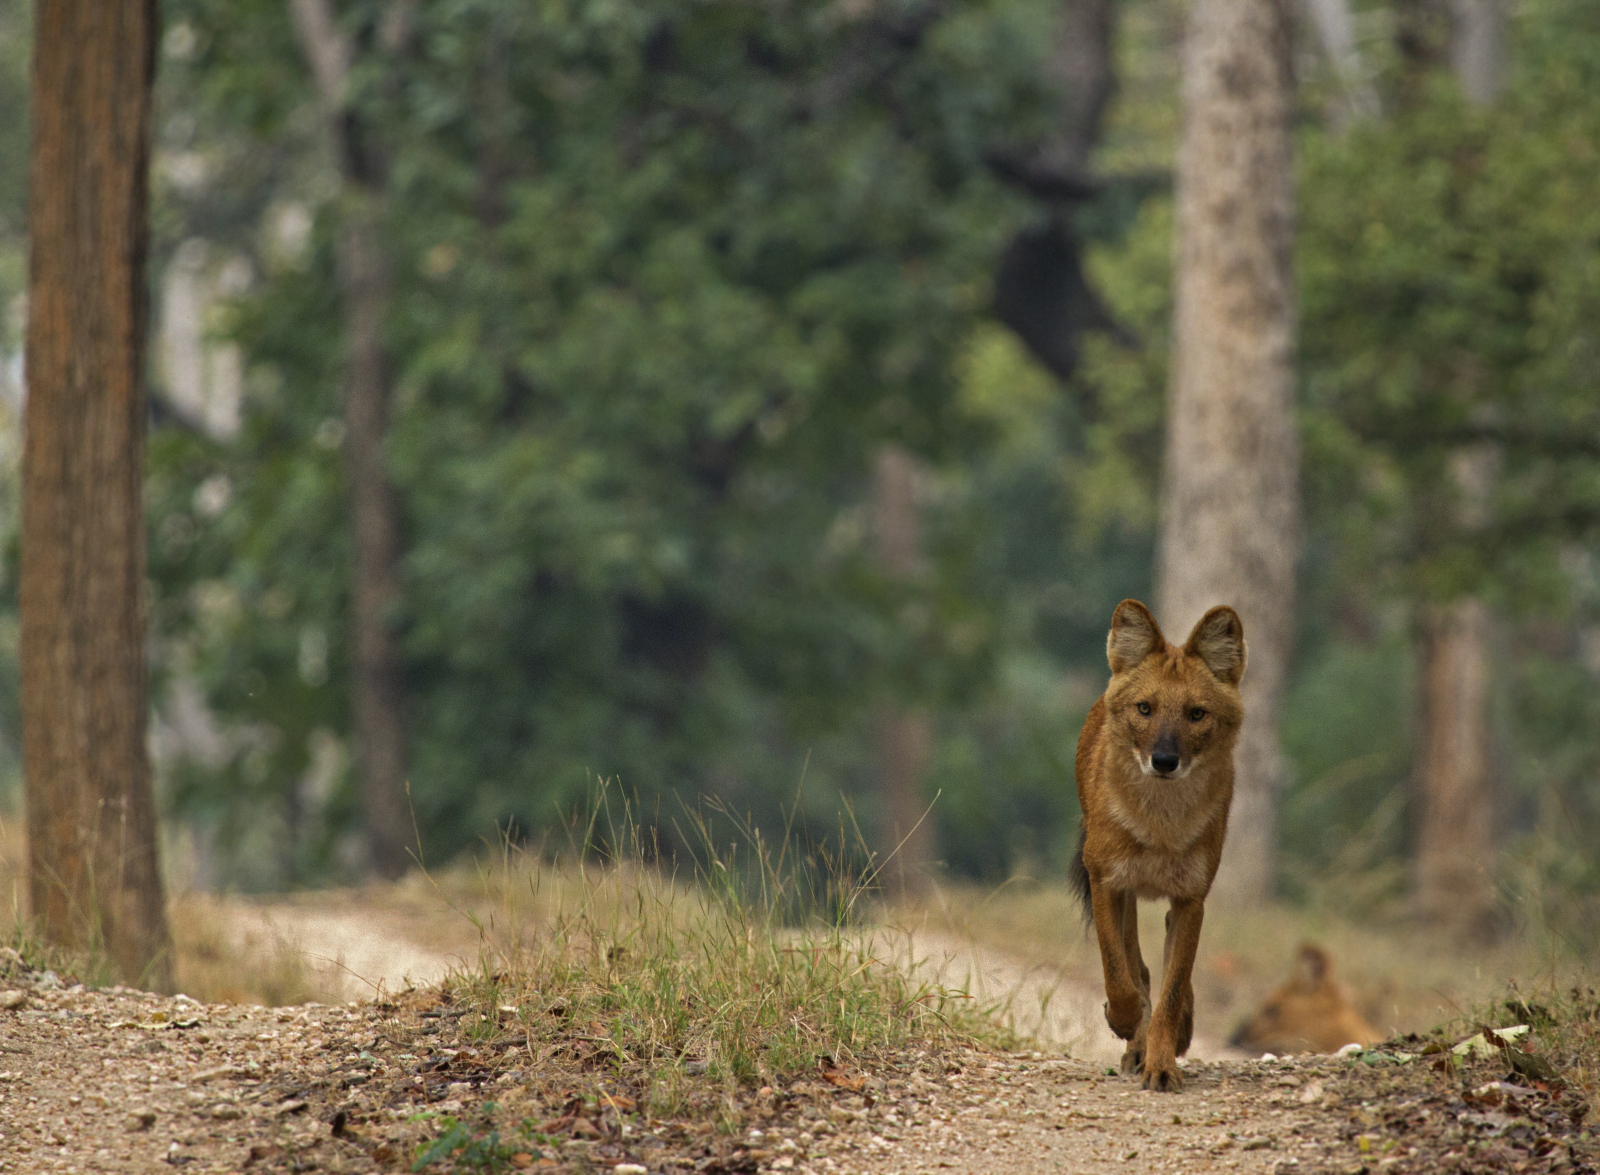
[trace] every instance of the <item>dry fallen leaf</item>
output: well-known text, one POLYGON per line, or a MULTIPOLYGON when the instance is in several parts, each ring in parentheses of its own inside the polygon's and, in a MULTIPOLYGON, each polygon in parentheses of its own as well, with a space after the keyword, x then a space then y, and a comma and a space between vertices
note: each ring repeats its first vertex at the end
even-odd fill
POLYGON ((852 1092, 860 1092, 866 1087, 866 1077, 860 1074, 850 1075, 841 1070, 822 1070, 822 1079, 828 1083, 852 1092))

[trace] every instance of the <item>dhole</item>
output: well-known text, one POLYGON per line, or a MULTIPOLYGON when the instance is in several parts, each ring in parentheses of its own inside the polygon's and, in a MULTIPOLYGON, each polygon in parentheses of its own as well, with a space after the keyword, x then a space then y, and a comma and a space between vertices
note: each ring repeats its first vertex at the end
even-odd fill
POLYGON ((1334 981, 1330 959, 1322 948, 1308 941, 1299 945, 1296 962, 1288 981, 1264 1001, 1255 1014, 1238 1028, 1229 1042, 1233 1046, 1277 1053, 1333 1052, 1350 1043, 1369 1045, 1383 1038, 1350 1003, 1343 989, 1334 981))
POLYGON ((1192 1033, 1194 999, 1191 979, 1203 918, 1203 905, 1220 861, 1233 789, 1233 747, 1244 715, 1238 686, 1247 661, 1242 622, 1232 608, 1220 606, 1205 613, 1181 648, 1168 644, 1147 607, 1126 599, 1114 611, 1106 646, 1112 677, 1106 691, 1090 710, 1076 750, 1076 774, 1084 828, 1072 879, 1093 920, 1103 965, 1109 1026, 1129 1043, 1120 1064, 1124 1074, 1142 1073, 1145 1090, 1177 1091, 1183 1083, 1175 1058, 1187 1050, 1192 1033), (1149 974, 1141 956, 1137 925, 1137 898, 1169 899, 1162 987, 1152 1009, 1149 974))

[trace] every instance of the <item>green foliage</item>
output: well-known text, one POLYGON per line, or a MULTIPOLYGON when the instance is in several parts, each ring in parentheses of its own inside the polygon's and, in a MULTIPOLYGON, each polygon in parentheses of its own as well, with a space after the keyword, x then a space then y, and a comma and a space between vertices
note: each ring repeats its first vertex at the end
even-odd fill
MULTIPOLYGON (((1283 817, 1287 868, 1303 886, 1320 863, 1338 860, 1339 876, 1364 863, 1389 862, 1372 879, 1376 889, 1399 889, 1409 745, 1405 604, 1476 594, 1494 603, 1509 625, 1496 657, 1496 714, 1508 787, 1500 817, 1518 830, 1522 862, 1511 893, 1536 922, 1561 892, 1590 891, 1597 882, 1572 846, 1600 832, 1593 800, 1593 662, 1578 655, 1598 619, 1591 549, 1600 517, 1595 371, 1600 349, 1600 156, 1599 23, 1591 6, 1548 0, 1520 9, 1513 84, 1492 107, 1472 107, 1447 77, 1424 78, 1408 104, 1338 136, 1312 129, 1303 136, 1299 253, 1309 549, 1302 668, 1291 695, 1284 736, 1298 776, 1283 817), (1336 854, 1324 847, 1329 827, 1344 833, 1336 854)), ((1565 918, 1569 930, 1593 917, 1565 918)))
POLYGON ((514 1139, 502 1141, 499 1131, 491 1125, 497 1107, 492 1103, 485 1103, 480 1113, 487 1124, 480 1130, 449 1115, 439 1118, 440 1134, 430 1142, 420 1147, 410 1169, 415 1173, 444 1162, 452 1173, 479 1173, 493 1175, 515 1169, 512 1156, 524 1153, 537 1161, 543 1154, 534 1143, 534 1123, 524 1120, 514 1139))
MULTIPOLYGON (((1059 864, 1073 840, 1070 762, 1080 718, 1104 682, 1103 629, 1117 599, 1148 595, 1159 495, 1174 210, 1162 187, 1177 132, 1176 78, 1184 5, 1166 0, 1121 5, 1120 91, 1098 163, 1119 181, 1079 216, 1089 277, 1125 333, 1088 337, 1070 387, 1058 386, 986 312, 997 251, 1038 212, 993 181, 984 152, 1031 140, 1056 117, 1043 69, 1054 6, 1041 0, 986 0, 957 6, 712 3, 464 0, 411 6, 398 50, 378 3, 336 5, 356 52, 353 94, 362 144, 381 165, 394 293, 387 329, 395 386, 389 464, 404 516, 404 646, 413 800, 429 857, 451 854, 505 821, 537 836, 598 777, 617 776, 655 813, 669 794, 712 794, 771 828, 801 775, 814 823, 846 796, 872 826, 870 715, 889 700, 933 712, 942 857, 954 872, 989 877, 1059 864), (868 461, 885 440, 909 446, 925 467, 926 572, 908 584, 886 580, 872 559, 868 461)), ((1372 869, 1374 901, 1398 888, 1410 736, 1410 606, 1479 593, 1510 618, 1497 675, 1519 883, 1540 909, 1600 886, 1584 848, 1596 831, 1594 524, 1600 517, 1595 379, 1600 354, 1600 17, 1583 0, 1526 0, 1516 15, 1515 79, 1502 101, 1478 110, 1441 77, 1407 86, 1408 103, 1341 134, 1302 122, 1299 255, 1307 527, 1299 648, 1282 732, 1294 779, 1281 816, 1287 885, 1312 899, 1329 878, 1372 869)), ((215 325, 245 361, 243 429, 210 437, 162 402, 150 434, 149 534, 158 681, 199 683, 223 730, 218 745, 169 772, 168 810, 208 829, 235 884, 276 885, 339 873, 357 813, 346 753, 348 551, 339 417, 338 178, 284 6, 275 0, 168 0, 153 182, 158 273, 195 237, 252 277, 215 325)), ((22 167, 0 176, 0 387, 17 371, 25 264, 22 167)), ((29 10, 0 9, 0 107, 24 109, 29 10)), ((0 672, 0 774, 16 774, 15 674, 0 672)), ((0 158, 24 159, 25 118, 0 126, 0 158)), ((0 489, 0 539, 14 549, 15 493, 0 489)), ((15 657, 10 604, 0 616, 0 666, 15 657)))
MULTIPOLYGON (((889 582, 874 568, 863 506, 869 454, 890 439, 964 473, 993 431, 960 403, 957 358, 982 318, 995 255, 1029 210, 989 177, 982 152, 1045 125, 1037 32, 1049 9, 1030 0, 1002 0, 939 14, 912 7, 856 16, 810 1, 767 12, 733 4, 563 5, 538 9, 488 2, 417 8, 403 54, 383 53, 365 7, 342 13, 362 53, 353 76, 361 136, 383 162, 394 289, 389 335, 396 382, 389 460, 406 523, 404 638, 414 805, 429 853, 452 852, 502 821, 536 832, 600 776, 615 776, 645 797, 713 792, 769 820, 806 767, 819 813, 865 782, 865 716, 886 698, 960 711, 993 692, 997 651, 1012 631, 989 567, 974 575, 977 501, 960 485, 929 517, 928 575, 909 585, 889 582)), ((290 827, 289 877, 328 867, 352 807, 348 780, 311 802, 301 795, 314 733, 344 730, 346 545, 337 437, 338 311, 331 277, 339 206, 314 195, 330 178, 302 158, 274 183, 248 147, 264 134, 303 136, 313 113, 280 10, 188 2, 167 13, 187 34, 167 85, 219 162, 241 161, 223 184, 242 219, 224 233, 261 275, 228 328, 249 358, 245 429, 235 441, 164 435, 151 451, 158 617, 175 663, 200 676, 212 706, 241 736, 222 768, 186 768, 172 802, 231 841, 266 818, 290 827), (281 258, 262 224, 293 199, 317 210, 316 228, 298 260, 281 258), (231 488, 214 516, 196 508, 204 485, 231 488)), ((176 191, 167 193, 174 226, 201 225, 176 191)), ((1032 409, 1060 397, 1036 374, 1032 409)))
POLYGON ((1541 5, 1544 20, 1566 22, 1570 37, 1558 44, 1536 38, 1528 45, 1515 88, 1494 107, 1474 108, 1442 78, 1412 108, 1338 138, 1311 133, 1305 140, 1301 247, 1308 451, 1315 501, 1340 536, 1349 578, 1441 599, 1476 591, 1524 613, 1559 608, 1566 590, 1558 559, 1561 541, 1591 535, 1600 513, 1600 482, 1588 438, 1600 422, 1592 389, 1599 317, 1600 216, 1590 195, 1600 183, 1599 106, 1588 83, 1596 43, 1592 19, 1576 7, 1541 5))

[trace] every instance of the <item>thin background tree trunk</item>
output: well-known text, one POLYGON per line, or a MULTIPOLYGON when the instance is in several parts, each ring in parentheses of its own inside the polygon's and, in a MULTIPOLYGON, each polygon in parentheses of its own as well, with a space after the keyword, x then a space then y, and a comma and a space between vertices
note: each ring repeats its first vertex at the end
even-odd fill
POLYGON ((315 80, 342 175, 342 217, 335 254, 345 330, 343 401, 346 429, 344 456, 353 550, 350 626, 352 647, 355 754, 372 867, 383 877, 396 878, 406 870, 412 833, 406 802, 405 693, 393 617, 400 600, 398 503, 383 458, 389 407, 389 359, 381 336, 393 285, 382 241, 382 167, 369 146, 351 133, 355 119, 348 103, 350 48, 326 0, 290 0, 290 11, 300 45, 315 80))
MULTIPOLYGON (((1479 598, 1467 597, 1445 604, 1423 604, 1420 620, 1419 658, 1420 722, 1414 783, 1417 801, 1412 901, 1421 917, 1474 939, 1493 930, 1496 898, 1494 883, 1496 790, 1492 709, 1492 610, 1479 598)), ((1505 14, 1497 0, 1452 0, 1449 59, 1466 96, 1477 105, 1494 101, 1505 72, 1505 14)), ((1486 524, 1499 456, 1492 446, 1480 446, 1455 452, 1450 467, 1458 496, 1444 525, 1468 533, 1486 524)))
POLYGON ((1051 80, 1063 100, 1063 118, 1055 134, 1044 141, 1040 159, 1051 172, 1088 177, 1091 154, 1101 137, 1106 110, 1117 89, 1112 45, 1116 18, 1114 0, 1064 0, 1057 17, 1054 52, 1050 58, 1051 80))
POLYGON ((1299 446, 1293 415, 1295 304, 1291 259, 1293 232, 1291 36, 1285 0, 1194 0, 1184 53, 1183 126, 1178 165, 1174 336, 1164 470, 1158 586, 1163 628, 1180 640, 1210 605, 1230 604, 1244 619, 1249 664, 1242 684, 1246 716, 1236 752, 1236 788, 1227 846, 1216 885, 1218 898, 1241 905, 1268 896, 1273 884, 1277 802, 1283 775, 1277 730, 1292 639, 1295 565, 1300 537, 1299 446))
POLYGON ((1419 914, 1431 921, 1454 926, 1470 936, 1488 931, 1493 911, 1493 795, 1490 655, 1492 612, 1481 599, 1469 597, 1448 604, 1424 606, 1421 627, 1421 726, 1417 778, 1420 806, 1414 877, 1414 900, 1419 914))
MULTIPOLYGON (((884 824, 880 856, 887 860, 882 877, 890 900, 915 899, 926 892, 933 878, 937 839, 935 818, 924 792, 924 780, 933 743, 931 719, 925 709, 888 704, 875 717, 875 735, 884 824)), ((886 576, 907 582, 924 571, 921 544, 921 523, 916 495, 917 468, 913 455, 897 445, 885 444, 876 453, 873 484, 873 518, 877 557, 886 576)))
POLYGON ((148 172, 157 12, 154 0, 39 0, 35 20, 30 228, 31 262, 27 349, 21 577, 21 697, 32 905, 48 940, 75 948, 100 943, 124 981, 170 989, 170 943, 158 857, 158 830, 148 761, 143 470, 146 410, 144 379, 147 332, 148 172))
POLYGON ((1307 15, 1316 31, 1318 40, 1340 84, 1341 92, 1331 105, 1330 120, 1336 130, 1342 131, 1358 121, 1377 116, 1380 110, 1377 94, 1356 41, 1354 20, 1347 0, 1301 0, 1307 15))
POLYGON ((1469 100, 1478 105, 1488 105, 1496 99, 1502 87, 1505 72, 1507 52, 1506 39, 1508 31, 1504 0, 1451 0, 1452 20, 1450 54, 1452 69, 1469 100))

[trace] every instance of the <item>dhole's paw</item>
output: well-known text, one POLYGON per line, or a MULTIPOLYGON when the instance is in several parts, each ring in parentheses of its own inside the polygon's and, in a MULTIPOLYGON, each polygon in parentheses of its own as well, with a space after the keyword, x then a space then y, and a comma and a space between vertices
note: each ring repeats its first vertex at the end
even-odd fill
POLYGON ((1132 1040, 1145 1020, 1145 1004, 1136 996, 1125 1001, 1109 1000, 1104 1007, 1107 1023, 1116 1036, 1125 1040, 1132 1040))
POLYGON ((1182 1071, 1173 1063, 1166 1065, 1153 1064, 1146 1066, 1142 1086, 1145 1091, 1175 1093, 1182 1090, 1184 1082, 1182 1071))
POLYGON ((1144 1067, 1145 1050, 1141 1042, 1129 1043, 1121 1059, 1120 1066, 1120 1073, 1126 1077, 1133 1077, 1139 1075, 1144 1067))

